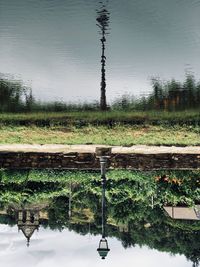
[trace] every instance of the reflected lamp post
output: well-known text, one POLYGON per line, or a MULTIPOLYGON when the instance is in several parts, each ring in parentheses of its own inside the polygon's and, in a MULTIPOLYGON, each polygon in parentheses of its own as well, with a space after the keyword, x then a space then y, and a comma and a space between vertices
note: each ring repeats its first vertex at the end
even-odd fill
POLYGON ((108 30, 109 24, 110 14, 106 8, 104 4, 99 11, 98 9, 97 12, 97 19, 96 17, 97 24, 95 24, 99 27, 100 31, 101 39, 100 38, 102 48, 101 61, 101 91, 100 104, 100 108, 102 111, 106 111, 107 110, 106 95, 106 60, 105 51, 106 35, 108 34, 108 30))
POLYGON ((110 250, 108 247, 108 243, 106 239, 105 228, 106 223, 105 212, 106 204, 105 199, 106 181, 106 171, 107 157, 103 156, 100 157, 101 175, 102 193, 102 237, 99 243, 99 246, 97 250, 99 254, 102 259, 106 259, 105 258, 110 250))

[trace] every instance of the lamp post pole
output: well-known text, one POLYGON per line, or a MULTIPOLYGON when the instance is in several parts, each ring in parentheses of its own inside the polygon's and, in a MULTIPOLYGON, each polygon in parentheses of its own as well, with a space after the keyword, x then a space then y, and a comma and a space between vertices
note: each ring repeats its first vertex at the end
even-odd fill
POLYGON ((105 156, 101 156, 100 159, 101 171, 101 175, 102 193, 102 237, 99 243, 99 247, 97 250, 102 259, 106 259, 105 258, 110 250, 108 247, 108 243, 106 239, 105 227, 106 223, 105 211, 106 205, 105 195, 106 185, 106 174, 105 176, 106 171, 106 167, 107 159, 105 156))
POLYGON ((106 206, 105 199, 106 181, 106 170, 107 158, 103 156, 100 158, 101 172, 101 176, 102 192, 102 238, 105 238, 105 210, 106 206))
POLYGON ((100 108, 102 111, 106 111, 107 110, 106 95, 106 67, 105 69, 106 63, 105 48, 106 38, 106 34, 108 34, 107 30, 108 32, 110 14, 106 8, 104 4, 101 9, 98 12, 97 10, 97 15, 96 22, 97 20, 97 25, 100 29, 101 39, 100 38, 101 44, 101 51, 102 49, 101 58, 101 89, 100 104, 100 108))

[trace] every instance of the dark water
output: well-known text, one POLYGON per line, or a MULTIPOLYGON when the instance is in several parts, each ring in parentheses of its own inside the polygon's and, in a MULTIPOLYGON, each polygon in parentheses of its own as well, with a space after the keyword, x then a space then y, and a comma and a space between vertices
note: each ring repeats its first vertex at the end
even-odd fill
MULTIPOLYGON (((96 10, 102 5, 99 1, 79 0, 56 1, 42 0, 0 0, 0 72, 10 74, 25 81, 27 85, 32 86, 34 95, 44 100, 61 99, 67 101, 88 100, 99 99, 100 67, 101 44, 96 23, 96 10)), ((107 95, 109 101, 117 96, 127 93, 138 95, 150 92, 150 77, 157 76, 165 80, 175 78, 182 81, 186 71, 191 70, 199 80, 200 65, 199 61, 200 45, 200 1, 196 0, 149 0, 123 0, 108 1, 104 0, 103 2, 110 13, 110 34, 107 38, 106 46, 107 70, 107 95)))
POLYGON ((199 251, 200 245, 200 204, 199 171, 180 171, 144 173, 140 172, 108 172, 105 178, 101 179, 98 172, 62 171, 39 171, 35 170, 27 171, 21 171, 1 170, 0 176, 0 257, 2 266, 9 267, 27 266, 27 261, 29 266, 119 266, 123 264, 127 266, 160 266, 160 262, 165 266, 198 266, 200 255, 199 251), (105 260, 102 260, 97 250, 101 238, 106 238, 109 250, 104 252, 105 260))

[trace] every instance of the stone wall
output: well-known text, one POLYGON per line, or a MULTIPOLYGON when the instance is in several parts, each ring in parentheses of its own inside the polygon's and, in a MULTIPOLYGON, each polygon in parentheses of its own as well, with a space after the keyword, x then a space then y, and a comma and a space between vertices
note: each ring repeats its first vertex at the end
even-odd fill
MULTIPOLYGON (((37 168, 41 169, 45 168, 64 169, 99 169, 100 167, 99 159, 100 153, 87 153, 75 152, 65 153, 21 152, 4 152, 0 151, 0 168, 22 169, 37 168)), ((109 152, 104 154, 108 156, 108 168, 118 168, 138 170, 146 170, 169 169, 200 169, 200 154, 191 154, 183 153, 185 154, 159 153, 155 154, 125 153, 117 153, 119 154, 109 152)))

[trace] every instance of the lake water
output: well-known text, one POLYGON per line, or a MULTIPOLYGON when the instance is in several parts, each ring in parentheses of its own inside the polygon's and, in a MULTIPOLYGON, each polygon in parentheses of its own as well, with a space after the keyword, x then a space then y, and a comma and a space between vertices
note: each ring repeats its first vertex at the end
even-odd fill
POLYGON ((60 266, 120 266, 131 266, 135 265, 143 267, 150 266, 160 266, 161 262, 163 266, 185 267, 190 266, 198 266, 200 257, 199 249, 200 245, 200 197, 198 179, 199 171, 138 172, 130 171, 112 171, 107 173, 107 178, 101 179, 98 172, 38 170, 21 171, 7 170, 0 170, 0 257, 2 266, 6 267, 33 266, 45 267, 60 266), (107 241, 108 250, 103 250, 104 260, 97 250, 100 246, 99 241, 107 241))
POLYGON ((182 81, 186 71, 192 71, 199 80, 200 65, 199 61, 200 45, 200 0, 123 0, 107 1, 73 0, 61 0, 57 1, 41 0, 0 0, 0 73, 10 73, 16 79, 22 79, 27 85, 32 86, 34 95, 43 100, 58 100, 62 99, 66 101, 99 100, 100 78, 100 62, 101 50, 100 37, 96 24, 97 10, 101 9, 103 3, 110 14, 109 34, 106 43, 106 64, 107 96, 109 101, 120 95, 127 93, 137 95, 146 94, 151 91, 150 79, 155 76, 165 80, 175 78, 182 81))

